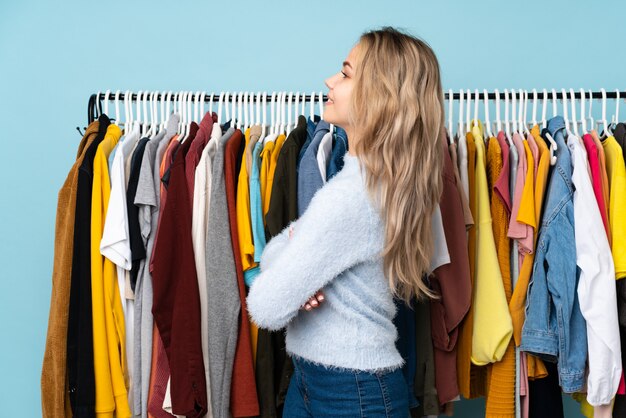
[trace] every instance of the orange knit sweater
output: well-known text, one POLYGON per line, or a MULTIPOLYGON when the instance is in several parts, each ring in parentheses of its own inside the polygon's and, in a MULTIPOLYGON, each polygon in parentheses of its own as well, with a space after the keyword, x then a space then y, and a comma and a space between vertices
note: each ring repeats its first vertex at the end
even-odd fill
MULTIPOLYGON (((512 291, 510 264, 510 241, 506 234, 509 223, 509 215, 503 202, 492 194, 494 184, 500 175, 503 163, 502 151, 496 137, 491 137, 488 142, 487 159, 487 170, 490 195, 490 208, 493 221, 492 225, 497 255, 503 281, 507 302, 510 302, 512 291)), ((501 361, 488 365, 491 369, 486 402, 486 417, 515 417, 515 379, 516 373, 515 350, 513 340, 511 340, 501 361)))

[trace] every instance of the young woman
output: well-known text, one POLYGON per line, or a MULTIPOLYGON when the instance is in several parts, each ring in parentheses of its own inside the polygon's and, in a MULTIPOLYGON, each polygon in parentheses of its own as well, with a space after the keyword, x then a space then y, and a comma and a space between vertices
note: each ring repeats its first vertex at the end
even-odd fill
POLYGON ((428 273, 433 247, 431 220, 441 194, 442 147, 438 139, 444 122, 443 97, 438 62, 432 49, 421 40, 392 28, 385 27, 362 35, 350 52, 341 71, 325 81, 329 91, 323 119, 345 129, 349 143, 342 170, 315 194, 304 214, 268 243, 261 258, 261 272, 251 287, 247 299, 251 319, 260 327, 276 331, 286 326, 286 348, 295 365, 283 412, 284 417, 409 417, 407 386, 401 371, 403 360, 395 346, 397 331, 392 321, 396 312, 393 297, 406 300, 433 296, 423 278, 428 273))

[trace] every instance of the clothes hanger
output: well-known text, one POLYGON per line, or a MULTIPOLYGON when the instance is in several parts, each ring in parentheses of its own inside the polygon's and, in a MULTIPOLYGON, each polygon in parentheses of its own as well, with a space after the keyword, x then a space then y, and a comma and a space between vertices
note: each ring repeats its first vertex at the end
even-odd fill
POLYGON ((110 90, 106 90, 104 100, 104 114, 105 114, 110 117, 108 110, 109 108, 109 104, 110 90))
POLYGON ((543 97, 542 118, 542 129, 545 129, 547 126, 547 109, 548 93, 546 88, 542 89, 543 97))
POLYGON ((115 104, 115 121, 118 126, 120 126, 121 125, 120 120, 119 98, 120 94, 120 91, 118 88, 115 93, 115 100, 114 98, 115 104))
POLYGON ((300 97, 300 93, 301 92, 297 91, 295 97, 295 104, 293 109, 294 113, 294 124, 292 128, 294 130, 298 122, 299 113, 300 97))
POLYGON ((582 132, 583 135, 587 133, 588 133, 587 128, 586 115, 585 117, 586 111, 586 94, 584 90, 585 89, 579 88, 580 94, 580 100, 581 120, 580 120, 582 132))
POLYGON ((292 118, 292 112, 291 114, 292 102, 293 92, 290 91, 288 97, 288 101, 286 111, 287 115, 286 132, 287 136, 289 135, 292 129, 291 130, 292 118))
POLYGON ((500 114, 501 109, 500 104, 501 99, 500 98, 500 94, 498 89, 495 89, 495 100, 496 122, 495 120, 496 125, 496 129, 498 133, 502 131, 501 112, 500 114))
POLYGON ((231 93, 227 92, 226 91, 224 99, 225 103, 224 102, 225 116, 225 122, 229 122, 230 120, 230 127, 233 128, 235 127, 234 122, 235 121, 231 119, 230 108, 228 99, 230 94, 231 93))
POLYGON ((528 90, 522 90, 524 94, 523 93, 524 101, 524 113, 520 122, 524 127, 524 133, 526 133, 527 138, 529 134, 530 136, 530 131, 528 128, 528 122, 526 122, 528 119, 528 90))
POLYGON ((512 133, 514 134, 519 132, 517 124, 517 120, 518 116, 517 111, 517 105, 516 90, 512 88, 511 93, 511 111, 512 119, 511 117, 512 129, 512 133))
MULTIPOLYGON (((306 98, 306 94, 303 92, 301 105, 301 109, 300 114, 304 116, 306 113, 305 111, 307 102, 306 98)), ((311 121, 314 121, 314 118, 311 118, 311 121)), ((310 101, 309 102, 310 104, 310 101)))
MULTIPOLYGON (((556 164, 557 158, 555 154, 558 150, 558 146, 556 142, 550 133, 546 131, 545 135, 550 145, 549 149, 550 151, 550 163, 552 166, 556 164)), ((556 94, 556 90, 551 88, 552 97, 553 117, 557 116, 557 109, 556 100, 557 102, 556 94)))
MULTIPOLYGON (((591 90, 589 90, 589 114, 588 112, 589 130, 590 130, 594 128, 594 119, 592 115, 593 98, 593 94, 591 90)), ((589 133, 589 131, 586 132, 589 133)))
POLYGON ((243 101, 244 123, 244 131, 250 128, 251 124, 251 120, 249 113, 249 92, 246 91, 243 96, 243 101))
POLYGON ((130 92, 128 89, 124 94, 124 102, 125 114, 124 129, 128 135, 132 129, 132 110, 129 101, 130 92))
POLYGON ((458 123, 457 136, 461 141, 461 137, 465 137, 463 120, 464 108, 464 91, 461 89, 459 92, 459 112, 458 123))
POLYGON ((557 94, 555 88, 551 89, 552 97, 552 103, 553 117, 556 117, 557 115, 557 94))
POLYGON ((532 118, 531 124, 532 122, 532 124, 531 128, 538 124, 536 119, 537 115, 538 95, 537 91, 534 87, 532 90, 533 96, 532 118))
POLYGON ((619 123, 619 115, 620 97, 620 93, 619 89, 616 89, 616 97, 615 101, 616 107, 615 113, 612 118, 612 122, 609 126, 610 137, 611 136, 613 136, 613 130, 615 126, 619 123))
POLYGON ((562 99, 562 104, 564 116, 565 123, 565 127, 568 138, 566 138, 566 143, 571 135, 573 134, 570 128, 570 123, 568 105, 568 98, 566 90, 563 88, 561 89, 562 99))
POLYGON ((489 108, 488 93, 486 89, 483 89, 484 113, 485 111, 485 124, 487 131, 487 133, 490 138, 495 136, 492 133, 491 124, 489 114, 489 108))
POLYGON ((142 110, 142 105, 143 91, 140 90, 137 94, 136 103, 136 107, 137 117, 135 120, 136 128, 139 132, 140 138, 143 134, 142 129, 142 121, 143 123, 141 108, 142 110))
POLYGON ((478 114, 479 96, 478 89, 475 89, 474 94, 474 116, 472 124, 473 124, 473 127, 479 127, 478 120, 478 114))
POLYGON ((148 136, 147 135, 150 126, 148 108, 148 103, 151 93, 147 91, 145 93, 144 91, 143 102, 143 113, 145 121, 143 127, 143 131, 144 135, 142 137, 148 136))
POLYGON ((572 117, 572 121, 573 131, 575 135, 579 138, 581 137, 579 133, 578 126, 579 123, 578 120, 576 112, 576 102, 575 93, 573 89, 574 88, 570 88, 570 98, 572 117))
POLYGON ((206 92, 202 91, 200 95, 199 104, 199 123, 200 123, 206 114, 205 111, 206 92))
POLYGON ((221 91, 220 94, 218 101, 217 120, 220 125, 222 124, 223 120, 222 116, 222 112, 224 100, 224 91, 221 91))
POLYGON ((509 145, 511 145, 511 133, 509 121, 509 93, 508 89, 504 89, 505 99, 505 122, 504 120, 505 128, 505 132, 506 136, 509 141, 509 145))
POLYGON ((467 88, 466 93, 467 100, 466 113, 466 127, 465 132, 471 132, 471 122, 470 118, 471 104, 471 90, 467 88))

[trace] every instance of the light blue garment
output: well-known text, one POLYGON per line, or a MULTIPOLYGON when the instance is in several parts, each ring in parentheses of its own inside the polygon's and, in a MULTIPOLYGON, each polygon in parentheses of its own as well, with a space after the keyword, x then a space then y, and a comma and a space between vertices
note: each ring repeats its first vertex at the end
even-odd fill
POLYGON ((401 367, 405 362, 394 344, 398 335, 393 319, 397 311, 389 285, 383 271, 384 224, 379 212, 370 199, 365 184, 365 175, 357 157, 345 153, 343 169, 315 194, 309 206, 302 216, 288 225, 267 244, 261 259, 261 273, 250 288, 247 299, 248 309, 252 319, 261 329, 278 330, 286 326, 286 349, 288 353, 324 365, 359 370, 389 370, 401 367), (319 290, 324 290, 325 302, 312 312, 301 309, 305 302, 319 290), (293 227, 293 235, 289 237, 289 227, 293 227))
POLYGON ((333 142, 332 147, 331 156, 328 162, 327 171, 327 180, 329 180, 341 170, 343 166, 343 156, 348 150, 348 142, 347 133, 341 128, 335 125, 335 131, 333 135, 333 142))
MULTIPOLYGON (((259 141, 255 145, 252 152, 252 166, 249 175, 249 190, 251 214, 251 221, 254 249, 254 261, 258 263, 261 259, 261 255, 266 245, 265 229, 264 227, 262 203, 261 196, 260 173, 260 156, 263 146, 263 142, 259 141)), ((247 286, 251 285, 255 278, 261 271, 257 268, 249 270, 252 272, 244 275, 244 279, 247 286)))
POLYGON ((587 343, 586 324, 579 306, 577 292, 579 273, 576 263, 576 256, 573 203, 572 165, 570 153, 564 139, 565 122, 560 115, 548 120, 548 130, 557 143, 557 161, 549 181, 533 267, 533 274, 529 285, 526 309, 526 319, 522 332, 521 350, 529 352, 549 361, 557 360, 560 385, 565 393, 570 393, 582 390, 585 383, 585 370, 587 354, 587 343))
POLYGON ((306 124, 307 126, 307 137, 300 150, 298 156, 298 162, 297 166, 299 171, 301 161, 306 151, 312 142, 316 128, 321 118, 319 115, 314 115, 313 120, 309 117, 306 124))
POLYGON ((298 174, 297 200, 298 204, 298 216, 302 216, 316 191, 320 189, 324 184, 325 180, 320 172, 319 165, 317 158, 318 149, 324 135, 329 132, 330 124, 323 120, 317 123, 313 137, 313 139, 306 150, 300 162, 300 166, 298 174))

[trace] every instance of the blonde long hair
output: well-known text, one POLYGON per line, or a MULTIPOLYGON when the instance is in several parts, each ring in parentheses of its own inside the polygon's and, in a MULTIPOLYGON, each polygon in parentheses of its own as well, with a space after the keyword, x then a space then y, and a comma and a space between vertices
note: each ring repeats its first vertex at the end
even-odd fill
POLYGON ((419 299, 436 296, 424 281, 424 275, 429 273, 429 266, 434 244, 431 229, 431 220, 442 191, 443 153, 439 138, 445 120, 443 92, 438 61, 432 49, 422 40, 390 27, 363 33, 359 40, 359 63, 355 72, 350 117, 352 126, 356 129, 354 150, 365 168, 367 190, 379 208, 385 224, 385 244, 382 255, 385 275, 395 296, 407 302, 415 296, 419 299))

